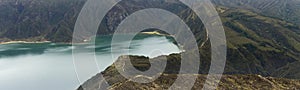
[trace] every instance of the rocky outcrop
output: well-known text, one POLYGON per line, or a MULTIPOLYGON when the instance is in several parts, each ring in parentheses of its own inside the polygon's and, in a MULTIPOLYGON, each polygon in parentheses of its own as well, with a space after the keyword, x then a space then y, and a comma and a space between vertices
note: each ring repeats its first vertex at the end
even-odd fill
MULTIPOLYGON (((137 83, 123 77, 116 69, 114 65, 111 66, 101 73, 104 77, 102 79, 99 74, 87 81, 76 90, 100 90, 104 89, 115 90, 161 90, 168 89, 174 82, 178 76, 183 75, 190 75, 197 76, 196 82, 194 83, 193 90, 198 90, 202 88, 205 82, 207 75, 203 74, 176 74, 178 71, 177 66, 180 62, 174 59, 178 58, 178 55, 173 54, 173 55, 154 58, 151 60, 161 60, 161 57, 168 57, 168 62, 167 67, 165 71, 159 78, 152 82, 148 83, 137 83), (104 85, 106 84, 106 80, 110 87, 104 85)), ((220 90, 245 90, 243 89, 252 90, 260 89, 264 90, 268 89, 269 90, 295 90, 300 89, 300 80, 295 80, 279 78, 268 77, 264 77, 260 75, 248 75, 237 74, 233 75, 224 75, 220 81, 219 85, 217 89, 220 90)), ((149 58, 137 56, 123 56, 116 61, 128 60, 128 57, 132 60, 137 60, 132 63, 135 68, 142 71, 146 70, 150 66, 149 62, 149 58)), ((146 76, 140 76, 132 77, 135 78, 146 78, 146 76)), ((192 82, 188 84, 193 84, 192 82)), ((182 88, 181 86, 177 88, 182 88)), ((126 68, 126 64, 125 66, 124 68, 126 68)))

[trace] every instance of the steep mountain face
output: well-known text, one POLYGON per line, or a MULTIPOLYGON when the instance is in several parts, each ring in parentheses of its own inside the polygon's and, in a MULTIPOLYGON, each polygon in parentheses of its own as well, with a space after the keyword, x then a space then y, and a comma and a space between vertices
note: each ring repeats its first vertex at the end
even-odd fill
POLYGON ((60 42, 69 41, 72 35, 73 26, 76 20, 78 14, 85 1, 83 0, 0 0, 0 42, 12 40, 38 41, 48 40, 53 41, 60 42))
POLYGON ((300 13, 300 9, 299 11, 300 5, 300 0, 212 0, 215 4, 229 7, 240 8, 251 10, 267 16, 279 18, 287 21, 295 23, 299 25, 300 23, 300 18, 299 20, 300 13))
MULTIPOLYGON (((150 83, 137 83, 125 78, 119 73, 115 67, 115 64, 111 66, 102 72, 103 78, 100 78, 100 74, 97 75, 90 79, 76 90, 97 90, 102 89, 117 90, 121 90, 125 89, 132 90, 142 89, 151 90, 163 90, 168 89, 175 82, 176 78, 180 75, 191 75, 198 76, 192 90, 198 90, 202 88, 205 82, 207 75, 199 74, 177 74, 180 67, 180 55, 174 55, 167 56, 167 67, 164 73, 154 81, 150 83), (104 87, 104 78, 111 87, 104 87)), ((236 75, 224 75, 220 81, 219 85, 217 88, 218 90, 247 89, 253 90, 257 89, 280 90, 295 90, 300 88, 300 80, 294 80, 278 78, 267 77, 263 77, 259 75, 244 75, 238 74, 236 75)), ((127 58, 130 58, 134 67, 139 70, 144 71, 152 67, 156 67, 149 64, 149 58, 137 56, 121 56, 116 62, 124 60, 130 60, 127 58)), ((157 62, 163 61, 161 58, 165 56, 159 56, 150 60, 157 62)), ((137 76, 133 78, 141 78, 146 79, 149 77, 141 75, 143 76, 137 76)), ((180 84, 192 84, 194 83, 182 83, 180 84)), ((127 68, 127 65, 124 65, 124 68, 127 68)), ((176 88, 180 89, 183 87, 178 87, 176 88)))
MULTIPOLYGON (((41 41, 48 40, 54 42, 70 42, 72 39, 72 32, 78 15, 80 11, 86 0, 0 0, 0 42, 5 42, 14 40, 33 41, 41 41)), ((142 0, 141 1, 137 0, 124 0, 109 12, 106 17, 102 22, 98 31, 98 33, 102 35, 105 34, 110 34, 114 32, 114 30, 123 19, 131 13, 139 9, 155 7, 166 9, 175 13, 180 13, 183 9, 187 8, 185 5, 179 4, 177 0, 152 0, 148 1, 142 0), (119 6, 122 4, 127 5, 125 8, 119 6), (173 10, 174 7, 178 8, 178 10, 173 10)), ((198 26, 192 26, 195 27, 200 27, 198 26)))
MULTIPOLYGON (((8 41, 13 40, 17 40, 38 41, 47 40, 55 42, 70 42, 72 38, 72 32, 77 16, 80 11, 86 0, 0 0, 0 42, 8 41)), ((234 8, 247 9, 261 14, 270 17, 280 18, 280 19, 294 23, 299 24, 298 18, 300 14, 299 7, 300 0, 211 0, 217 5, 219 5, 234 8)), ((150 7, 158 7, 172 11, 184 17, 190 16, 188 14, 184 14, 181 11, 187 7, 179 3, 178 4, 178 0, 153 0, 147 1, 129 0, 125 0, 126 7, 117 6, 110 12, 122 12, 126 14, 117 13, 117 14, 112 13, 108 13, 108 16, 115 17, 119 14, 119 18, 112 18, 106 17, 106 21, 105 19, 99 30, 101 34, 107 34, 112 33, 114 28, 118 25, 118 22, 130 14, 130 13, 143 8, 150 7), (132 7, 132 10, 126 9, 128 6, 132 7), (151 3, 156 2, 155 5, 151 3)), ((299 29, 295 29, 296 32, 300 33, 299 29)))
MULTIPOLYGON (((294 76, 294 77, 282 75, 278 75, 278 73, 283 73, 280 69, 290 64, 297 63, 299 62, 300 45, 299 42, 299 33, 294 31, 300 30, 297 26, 287 22, 280 20, 268 17, 262 16, 258 14, 245 10, 237 9, 230 9, 222 8, 223 13, 220 13, 224 24, 223 24, 226 31, 226 34, 228 46, 227 66, 226 71, 228 74, 233 73, 242 73, 246 74, 248 73, 255 74, 259 74, 269 76, 276 76, 294 78, 299 78, 299 76, 294 76)), ((284 73, 289 74, 295 74, 300 72, 296 70, 286 71, 284 73)))

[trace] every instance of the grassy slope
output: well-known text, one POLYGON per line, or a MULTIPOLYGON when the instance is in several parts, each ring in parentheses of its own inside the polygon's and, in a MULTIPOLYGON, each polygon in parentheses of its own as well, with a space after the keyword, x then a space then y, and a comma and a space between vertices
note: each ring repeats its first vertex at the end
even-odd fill
MULTIPOLYGON (((113 65, 108 68, 103 72, 102 73, 104 77, 104 78, 99 78, 99 74, 95 76, 78 88, 78 90, 96 90, 100 87, 98 86, 103 87, 103 80, 105 79, 110 85, 111 86, 107 89, 114 90, 121 90, 126 89, 130 90, 143 89, 151 90, 152 89, 156 89, 160 90, 167 89, 173 84, 176 79, 178 75, 178 71, 180 67, 178 64, 180 63, 179 56, 180 55, 173 55, 167 56, 168 60, 167 61, 167 66, 166 70, 159 78, 154 81, 150 83, 144 83, 144 84, 133 82, 125 78, 121 75, 119 74, 114 65, 113 65)), ((299 89, 300 87, 300 81, 298 80, 293 80, 280 78, 264 77, 263 77, 259 75, 254 75, 237 74, 233 75, 224 75, 221 80, 220 82, 217 90, 224 90, 224 89, 228 90, 237 89, 239 90, 244 89, 251 90, 255 89, 282 90, 299 89)), ((132 62, 133 66, 137 69, 142 71, 147 70, 150 66, 148 59, 150 59, 149 58, 137 56, 129 56, 130 59, 139 62, 132 62)), ((202 88, 206 79, 206 75, 204 74, 191 74, 198 77, 193 87, 193 90, 197 90, 200 88, 202 88)), ((121 56, 116 62, 124 60, 128 60, 128 56, 121 56)), ((153 58, 152 60, 156 62, 158 61, 158 62, 162 61, 161 57, 153 58)), ((146 77, 144 76, 137 76, 133 78, 142 78, 146 79, 146 77)), ((124 65, 124 68, 127 68, 127 65, 124 65)), ((190 83, 181 83, 184 84, 192 84, 190 83)), ((190 75, 188 74, 180 74, 183 75, 190 75)), ((152 66, 150 67, 154 67, 156 66, 152 66)))
MULTIPOLYGON (((240 73, 249 73, 260 74, 269 76, 278 76, 273 72, 280 73, 278 69, 289 64, 290 63, 294 63, 299 62, 300 42, 300 37, 299 33, 295 32, 291 29, 297 28, 299 30, 298 26, 284 21, 260 15, 246 10, 236 9, 230 9, 222 8, 226 11, 220 14, 225 27, 228 44, 228 66, 227 70, 235 72, 236 69, 240 73), (242 68, 243 72, 240 72, 242 68)), ((299 71, 291 71, 288 73, 295 73, 295 72, 299 73, 299 71)), ((299 78, 298 76, 292 78, 299 78)), ((280 77, 285 77, 284 75, 280 77)))
POLYGON ((299 5, 300 1, 298 0, 213 0, 211 1, 218 5, 221 5, 229 7, 240 8, 246 9, 260 13, 263 15, 280 19, 295 23, 299 25, 300 23, 300 18, 299 20, 300 13, 300 9, 299 11, 300 6, 299 5))

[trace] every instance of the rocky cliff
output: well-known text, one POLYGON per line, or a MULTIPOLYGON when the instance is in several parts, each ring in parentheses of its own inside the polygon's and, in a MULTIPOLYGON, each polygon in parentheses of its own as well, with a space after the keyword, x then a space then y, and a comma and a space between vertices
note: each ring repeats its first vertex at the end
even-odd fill
MULTIPOLYGON (((162 56, 151 59, 158 62, 162 60, 161 57, 168 57, 167 62, 168 62, 166 70, 162 74, 159 78, 152 82, 148 83, 136 83, 129 79, 124 78, 117 70, 114 65, 111 66, 101 73, 105 77, 101 78, 99 74, 87 81, 81 86, 76 90, 100 90, 104 89, 115 90, 164 90, 169 88, 174 82, 179 75, 192 75, 197 76, 197 78, 192 89, 194 90, 198 90, 202 88, 205 82, 207 74, 177 74, 180 66, 179 67, 180 62, 179 55, 174 54, 169 56, 162 56), (105 79, 110 86, 108 88, 103 84, 107 82, 104 81, 105 79)), ((258 89, 267 90, 295 90, 300 89, 300 80, 293 80, 281 78, 265 77, 260 75, 238 74, 233 75, 223 75, 217 88, 217 90, 254 90, 258 89)), ((146 57, 136 56, 121 56, 117 61, 127 60, 131 59, 133 66, 137 69, 143 71, 147 70, 150 66, 149 61, 150 59, 146 57)), ((147 76, 136 76, 135 78, 147 78, 147 76)), ((180 89, 185 87, 176 87, 180 89)), ((192 84, 194 83, 186 83, 188 84, 192 84)), ((155 67, 154 65, 150 67, 155 67)), ((125 68, 127 68, 125 64, 125 68)))

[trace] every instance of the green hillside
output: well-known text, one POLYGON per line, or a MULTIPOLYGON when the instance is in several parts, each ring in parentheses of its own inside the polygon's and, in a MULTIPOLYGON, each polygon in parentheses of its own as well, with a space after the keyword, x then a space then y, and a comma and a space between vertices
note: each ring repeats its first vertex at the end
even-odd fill
POLYGON ((239 8, 246 9, 257 12, 263 15, 265 15, 271 17, 277 18, 291 22, 295 23, 299 25, 300 23, 300 18, 299 20, 300 13, 300 9, 299 11, 300 5, 299 7, 300 1, 298 0, 211 0, 217 5, 221 5, 234 8, 239 8))
POLYGON ((70 41, 72 35, 72 31, 78 14, 85 1, 83 0, 0 0, 0 42, 14 40, 37 41, 49 40, 56 42, 63 42, 70 41))

